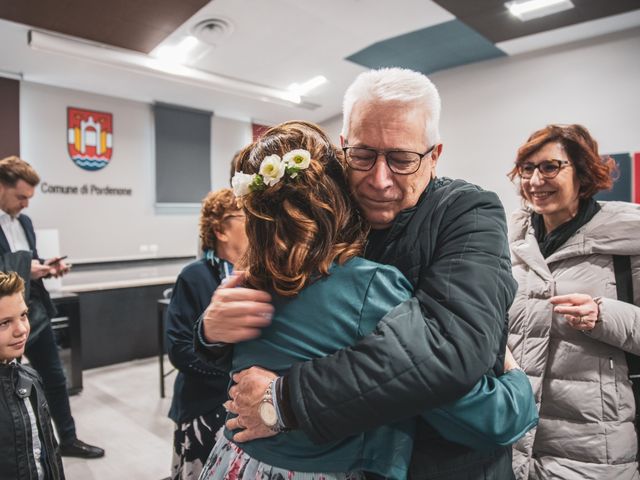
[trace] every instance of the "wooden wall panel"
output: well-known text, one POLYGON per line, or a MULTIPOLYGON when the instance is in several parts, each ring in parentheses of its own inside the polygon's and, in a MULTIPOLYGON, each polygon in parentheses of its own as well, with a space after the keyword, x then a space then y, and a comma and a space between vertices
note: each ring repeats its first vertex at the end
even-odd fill
POLYGON ((4 78, 0 78, 0 159, 12 155, 20 155, 19 110, 20 81, 16 80, 4 78))

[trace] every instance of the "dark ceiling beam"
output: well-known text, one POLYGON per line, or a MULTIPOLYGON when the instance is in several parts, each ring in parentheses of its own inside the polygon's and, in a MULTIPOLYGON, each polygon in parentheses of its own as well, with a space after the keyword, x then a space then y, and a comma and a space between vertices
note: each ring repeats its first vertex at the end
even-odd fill
POLYGON ((0 0, 0 18, 31 26, 144 53, 148 53, 181 25, 209 2, 208 0, 22 0, 0 0))

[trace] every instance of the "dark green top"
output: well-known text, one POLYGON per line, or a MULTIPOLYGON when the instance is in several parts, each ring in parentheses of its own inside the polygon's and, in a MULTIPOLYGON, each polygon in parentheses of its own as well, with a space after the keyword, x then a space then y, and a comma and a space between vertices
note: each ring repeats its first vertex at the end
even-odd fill
MULTIPOLYGON (((293 298, 274 297, 275 312, 271 326, 263 331, 260 338, 235 345, 232 371, 237 371, 256 365, 283 374, 295 363, 329 355, 353 343, 373 330, 378 321, 390 310, 411 296, 411 285, 397 269, 360 258, 353 258, 343 266, 333 265, 330 270, 330 276, 314 282, 293 298)), ((402 478, 409 462, 412 444, 413 421, 406 421, 400 424, 386 426, 339 441, 316 445, 300 430, 241 444, 242 448, 251 456, 268 464, 292 470, 316 472, 366 470, 392 477, 402 478)), ((326 379, 333 388, 339 388, 341 377, 326 379)))
MULTIPOLYGON (((274 297, 275 314, 271 326, 262 331, 262 337, 234 346, 233 372, 257 365, 284 375, 295 363, 329 355, 357 342, 361 338, 373 331, 381 318, 412 295, 411 285, 396 268, 355 257, 343 266, 335 265, 330 269, 330 276, 313 283, 293 298, 274 297)), ((314 444, 303 431, 294 431, 241 444, 242 448, 252 457, 268 464, 292 470, 312 472, 342 472, 359 470, 370 471, 389 478, 405 478, 411 455, 415 423, 413 419, 377 428, 336 442, 314 444)), ((528 378, 518 370, 496 379, 486 376, 466 396, 451 404, 425 413, 424 417, 449 439, 479 448, 513 441, 534 425, 537 418, 535 406, 528 378)), ((351 377, 340 375, 325 379, 326 388, 338 389, 351 377)), ((227 438, 231 438, 230 431, 225 431, 227 438)), ((345 361, 345 371, 350 368, 345 361)))

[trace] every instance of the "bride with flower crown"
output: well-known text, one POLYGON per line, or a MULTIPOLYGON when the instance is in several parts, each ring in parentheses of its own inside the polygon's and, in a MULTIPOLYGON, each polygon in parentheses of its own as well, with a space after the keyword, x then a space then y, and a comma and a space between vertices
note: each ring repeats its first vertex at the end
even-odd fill
MULTIPOLYGON (((271 129, 239 155, 232 184, 245 212, 249 248, 236 268, 244 270, 244 280, 248 286, 271 293, 275 310, 271 325, 256 339, 237 344, 233 348, 232 373, 257 364, 282 376, 295 363, 331 354, 354 343, 375 329, 377 322, 388 312, 412 295, 411 283, 394 267, 380 264, 361 258, 369 228, 355 206, 346 181, 342 153, 317 126, 304 122, 287 122, 271 129)), ((275 417, 268 425, 273 431, 273 436, 238 444, 233 442, 234 431, 226 429, 213 449, 199 479, 357 479, 369 472, 391 479, 406 478, 413 442, 415 420, 410 419, 330 443, 316 445, 301 431, 282 432, 275 417)), ((533 426, 538 419, 527 376, 521 371, 513 368, 498 379, 484 377, 472 391, 456 402, 424 413, 423 417, 448 439, 476 448, 513 442, 533 426), (497 411, 496 401, 501 401, 500 419, 506 430, 499 433, 486 430, 486 424, 477 421, 479 411, 497 411)), ((279 387, 276 378, 267 394, 279 387)))

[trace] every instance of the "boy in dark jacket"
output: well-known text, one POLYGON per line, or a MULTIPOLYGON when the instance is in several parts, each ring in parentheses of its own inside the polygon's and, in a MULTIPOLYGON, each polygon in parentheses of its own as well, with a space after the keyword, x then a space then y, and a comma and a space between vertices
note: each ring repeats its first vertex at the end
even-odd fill
POLYGON ((39 377, 34 370, 16 362, 23 355, 30 328, 24 296, 24 282, 15 272, 7 273, 0 272, 0 478, 22 480, 56 480, 65 478, 61 461, 51 423, 48 407, 39 377))

